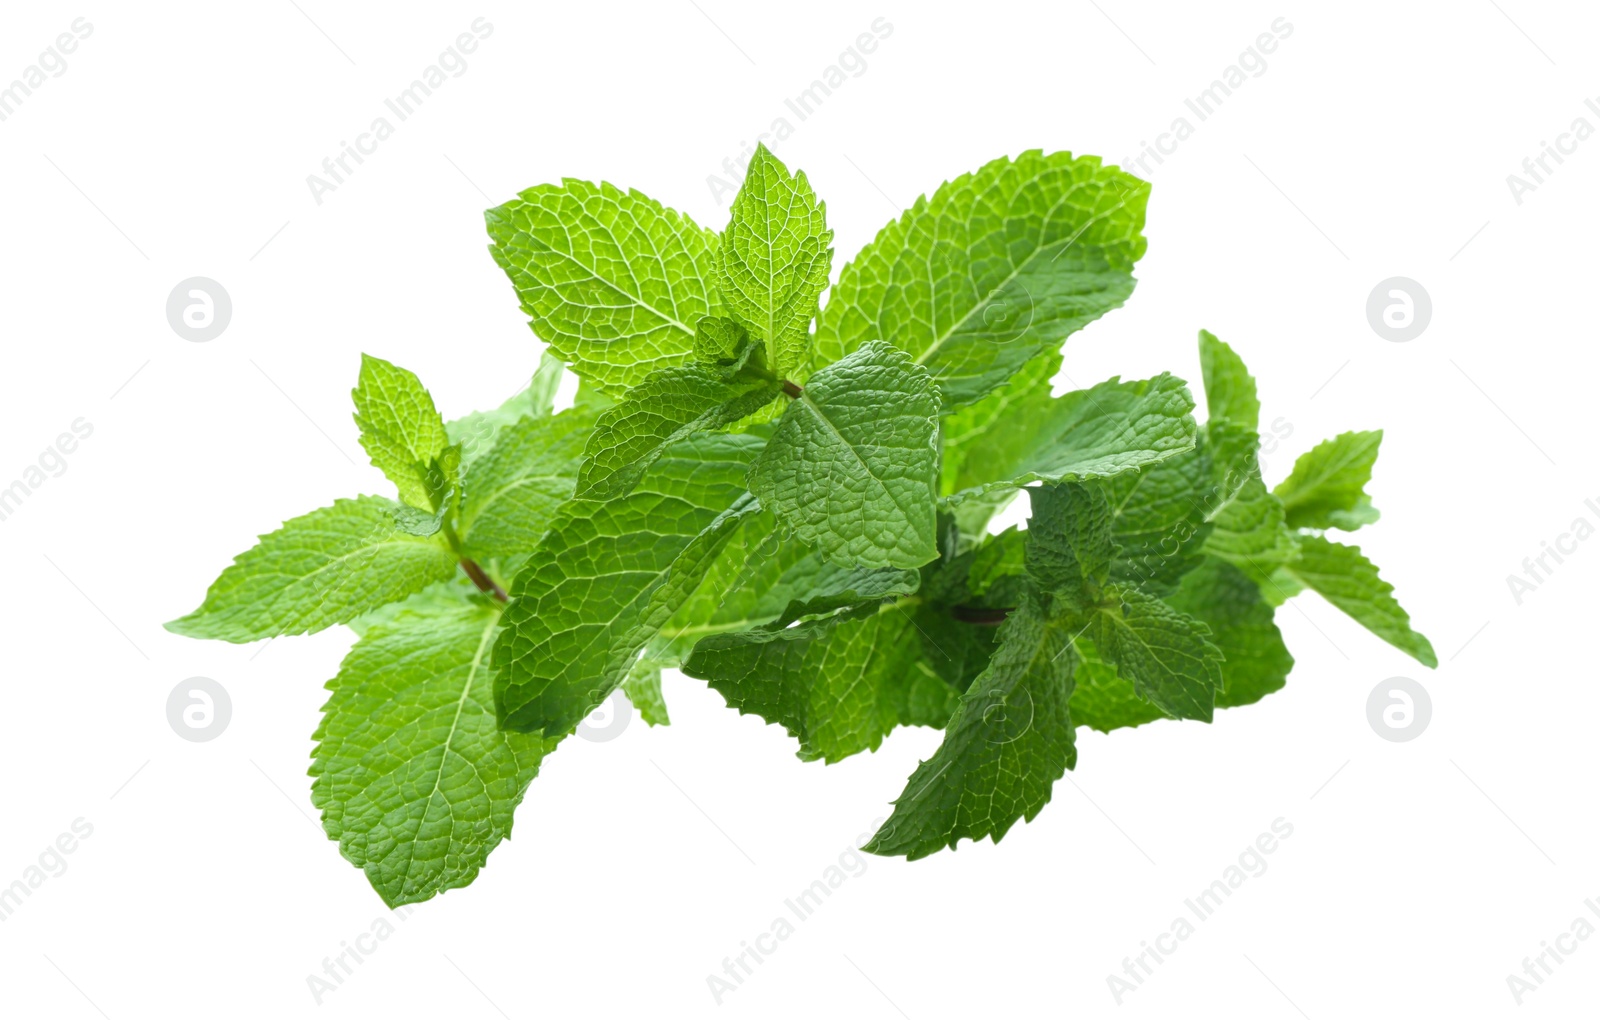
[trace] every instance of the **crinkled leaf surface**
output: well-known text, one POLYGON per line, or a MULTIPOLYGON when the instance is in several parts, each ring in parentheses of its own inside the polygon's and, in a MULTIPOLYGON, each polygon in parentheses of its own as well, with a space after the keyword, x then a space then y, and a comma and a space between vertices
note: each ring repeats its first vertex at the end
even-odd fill
POLYGON ((536 333, 573 371, 607 394, 618 397, 656 369, 691 359, 697 320, 718 310, 712 252, 717 235, 638 192, 568 178, 561 184, 529 188, 516 199, 486 212, 491 254, 509 276, 536 333))
POLYGON ((1222 687, 1221 653, 1210 640, 1209 628, 1152 596, 1133 589, 1122 588, 1115 593, 1120 603, 1095 612, 1086 632, 1105 662, 1113 666, 1119 676, 1127 679, 1141 696, 1172 717, 1211 720, 1216 693, 1222 687))
POLYGON ((1222 687, 1216 697, 1216 708, 1249 705, 1284 686, 1294 662, 1273 619, 1273 609, 1263 598, 1257 585, 1237 567, 1207 556, 1198 567, 1184 576, 1178 590, 1164 600, 1176 610, 1206 625, 1210 640, 1222 654, 1222 687))
POLYGON ((544 757, 558 741, 497 729, 488 659, 500 612, 490 605, 459 603, 455 608, 422 615, 408 612, 370 629, 349 652, 328 688, 331 693, 315 738, 312 799, 323 814, 323 827, 347 859, 364 870, 375 889, 390 907, 423 901, 442 891, 471 884, 496 844, 511 834, 512 815, 544 757))
POLYGON ((657 457, 672 444, 699 432, 717 430, 744 418, 777 399, 781 391, 773 378, 760 371, 740 372, 698 362, 658 370, 625 394, 617 404, 601 413, 590 433, 578 479, 577 496, 588 499, 606 499, 626 495, 657 457))
POLYGON ((592 411, 574 408, 553 416, 524 418, 498 429, 494 448, 473 462, 467 470, 463 504, 457 529, 465 554, 480 560, 524 554, 534 550, 561 506, 573 495, 583 451, 596 417, 592 411))
POLYGON ((558 736, 574 727, 628 676, 638 654, 700 584, 719 551, 743 518, 759 509, 743 492, 744 475, 760 440, 748 435, 701 435, 677 445, 657 460, 628 497, 607 501, 574 500, 565 505, 513 584, 494 652, 496 703, 503 726, 558 736))
POLYGON ((899 345, 934 375, 947 409, 971 403, 1007 381, 1026 362, 1124 301, 1134 288, 1133 265, 1146 249, 1142 231, 1149 185, 1094 158, 1032 151, 1013 159, 1003 157, 943 185, 929 198, 920 198, 844 268, 817 323, 815 366, 828 365, 870 340, 883 339, 899 345))
POLYGON ((382 497, 366 496, 341 501, 288 521, 240 556, 213 583, 199 609, 165 626, 172 632, 198 638, 213 638, 242 643, 270 637, 314 632, 402 599, 456 573, 457 560, 439 537, 419 537, 403 530, 396 519, 402 505, 382 497))
POLYGON ((1074 657, 1070 651, 1070 632, 1061 621, 1050 619, 1036 598, 1028 597, 1001 625, 993 658, 961 698, 938 751, 913 772, 890 817, 864 848, 871 853, 921 858, 967 838, 976 841, 988 836, 998 842, 1018 819, 1031 820, 1050 798, 1052 786, 1075 762, 1074 733, 1067 706, 1072 695, 1074 657))
POLYGON ((780 378, 803 378, 810 364, 810 324, 817 311, 820 294, 827 287, 832 259, 832 231, 826 228, 824 204, 818 200, 803 172, 793 174, 760 143, 746 170, 746 177, 732 205, 730 222, 717 247, 716 279, 729 314, 766 345, 766 361, 780 378))
POLYGON ((742 714, 754 714, 785 729, 800 741, 800 758, 834 762, 863 750, 877 750, 885 734, 898 725, 943 725, 953 710, 956 692, 923 662, 923 642, 910 611, 892 603, 866 605, 859 609, 789 627, 778 626, 708 637, 700 641, 682 668, 687 675, 705 680, 742 714))
POLYGON ((888 344, 871 341, 812 377, 801 396, 791 402, 749 475, 750 490, 805 544, 816 548, 825 560, 864 567, 916 567, 935 558, 935 485, 937 465, 938 399, 931 377, 905 354, 888 344))
POLYGON ((363 354, 357 387, 351 392, 356 406, 355 420, 360 429, 360 442, 375 465, 396 485, 403 503, 432 512, 441 506, 434 496, 439 484, 428 476, 431 463, 442 457, 450 443, 445 426, 430 395, 415 374, 379 358, 363 354))

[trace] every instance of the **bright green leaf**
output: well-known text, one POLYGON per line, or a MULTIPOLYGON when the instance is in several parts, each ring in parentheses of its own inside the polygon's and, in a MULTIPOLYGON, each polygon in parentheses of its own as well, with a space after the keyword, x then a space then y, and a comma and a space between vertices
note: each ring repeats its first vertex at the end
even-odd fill
POLYGON ((382 497, 364 496, 341 501, 288 521, 240 556, 215 580, 198 610, 165 625, 169 631, 191 637, 220 639, 240 643, 284 635, 308 633, 348 621, 388 603, 399 601, 432 583, 452 577, 458 562, 441 540, 406 533, 396 521, 402 505, 382 497))
POLYGON ((513 812, 556 740, 500 731, 496 728, 488 656, 500 613, 492 607, 459 603, 455 609, 422 615, 407 613, 369 630, 351 650, 327 688, 332 692, 313 738, 319 742, 314 755, 312 801, 322 811, 324 829, 391 908, 428 899, 442 891, 471 884, 494 847, 511 833, 513 812))
POLYGON ((454 481, 430 478, 429 467, 442 457, 450 443, 446 429, 430 395, 415 374, 379 358, 363 354, 357 387, 352 391, 361 441, 373 464, 395 483, 403 502, 430 512, 440 508, 438 490, 450 488, 454 481))
POLYGON ((743 491, 743 478, 760 439, 744 435, 702 435, 675 446, 655 463, 628 497, 610 501, 575 500, 565 505, 512 586, 501 634, 495 646, 496 701, 502 726, 557 735, 570 730, 627 677, 639 652, 692 594, 739 522, 759 509, 743 491))
POLYGON ((817 548, 825 560, 865 567, 915 567, 934 559, 938 405, 936 390, 928 374, 902 352, 883 342, 870 342, 812 377, 801 396, 791 402, 750 473, 749 488, 803 543, 817 548))
POLYGON ((647 653, 638 660, 623 683, 623 691, 631 704, 645 722, 651 727, 670 725, 670 720, 661 687, 661 672, 665 664, 660 660, 651 658, 647 653))
POLYGON ((1334 527, 1352 530, 1377 519, 1377 513, 1365 491, 1378 455, 1382 430, 1359 432, 1347 432, 1319 444, 1298 459, 1290 475, 1273 490, 1283 505, 1288 527, 1319 529, 1334 527))
POLYGON ((725 367, 698 362, 657 370, 599 415, 588 440, 578 478, 576 495, 585 499, 607 499, 625 496, 649 467, 669 446, 699 432, 717 430, 743 419, 777 399, 781 392, 775 380, 761 366, 758 349, 754 364, 739 363, 725 367))
POLYGON ((1006 382, 1026 362, 1125 301, 1135 285, 1131 269, 1146 248, 1142 232, 1149 185, 1093 157, 1074 158, 1066 151, 1045 155, 1036 150, 992 162, 941 186, 931 198, 919 198, 900 218, 883 227, 876 239, 843 269, 817 324, 815 366, 834 362, 867 341, 881 338, 902 347, 935 376, 947 410, 974 402, 1006 382))
POLYGON ((766 345, 766 361, 780 378, 803 378, 810 364, 810 324, 817 311, 820 294, 827 287, 831 265, 833 232, 825 227, 825 207, 814 194, 803 172, 793 174, 759 142, 732 207, 730 224, 721 237, 716 256, 717 281, 729 313, 766 345))
POLYGON ((569 179, 560 184, 530 188, 513 201, 485 212, 492 255, 509 276, 536 333, 573 371, 607 394, 619 396, 656 369, 686 362, 692 357, 695 323, 718 310, 712 251, 717 235, 636 191, 569 179))
POLYGON ((1071 391, 1056 399, 1036 388, 1010 405, 988 429, 985 442, 962 448, 954 482, 956 492, 946 502, 957 503, 971 496, 1013 489, 1032 481, 1071 482, 1110 477, 1188 451, 1195 446, 1194 404, 1183 381, 1165 373, 1149 380, 1124 383, 1115 378, 1085 390, 1071 391))
POLYGON ((1201 330, 1199 344, 1200 360, 1210 421, 1228 420, 1252 432, 1258 431, 1260 410, 1255 381, 1240 358, 1230 346, 1205 330, 1201 330))
POLYGON ((527 417, 499 429, 494 448, 473 462, 467 471, 463 504, 457 529, 464 553, 478 559, 494 559, 533 552, 559 509, 573 494, 584 447, 594 422, 594 413, 574 408, 551 417, 527 417))
POLYGON ((1331 542, 1318 535, 1304 535, 1300 541, 1300 557, 1285 569, 1296 579, 1322 596, 1374 634, 1431 668, 1437 668, 1436 656, 1429 640, 1411 628, 1409 616, 1393 596, 1393 587, 1379 577, 1377 568, 1355 547, 1331 542))

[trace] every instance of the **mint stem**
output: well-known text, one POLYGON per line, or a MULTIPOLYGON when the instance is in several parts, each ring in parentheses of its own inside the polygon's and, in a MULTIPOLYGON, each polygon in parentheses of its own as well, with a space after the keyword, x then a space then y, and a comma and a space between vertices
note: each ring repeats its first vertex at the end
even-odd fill
POLYGON ((463 557, 460 561, 462 569, 474 583, 480 591, 490 594, 500 602, 508 602, 508 597, 505 591, 492 579, 484 572, 482 568, 471 559, 463 557))
POLYGON ((782 380, 782 389, 785 394, 791 398, 797 399, 802 395, 803 391, 802 387, 788 380, 782 380))

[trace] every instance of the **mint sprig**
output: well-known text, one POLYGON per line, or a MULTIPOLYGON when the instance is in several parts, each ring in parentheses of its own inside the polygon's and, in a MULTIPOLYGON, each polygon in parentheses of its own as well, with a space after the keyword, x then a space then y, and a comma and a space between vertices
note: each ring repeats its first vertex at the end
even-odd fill
POLYGON ((953 179, 913 204, 831 280, 833 234, 809 181, 761 147, 720 234, 635 191, 575 180, 532 188, 486 214, 492 252, 546 350, 529 386, 497 407, 447 423, 414 373, 366 355, 353 393, 361 443, 396 495, 349 498, 284 523, 222 571, 197 610, 167 625, 178 634, 245 642, 348 624, 359 635, 329 689, 310 774, 325 830, 390 906, 421 901, 478 877, 545 757, 620 687, 650 725, 667 725, 663 670, 703 679, 735 709, 783 728, 803 760, 830 763, 883 745, 901 725, 943 729, 941 746, 914 771, 867 851, 916 859, 966 840, 998 839, 1045 806, 1058 779, 1077 764, 1076 729, 1119 730, 1165 718, 1211 720, 1216 710, 1250 704, 1283 687, 1294 662, 1273 617, 1284 600, 1313 590, 1394 647, 1433 667, 1434 651, 1363 553, 1326 535, 1377 521, 1368 489, 1382 433, 1349 431, 1311 449, 1273 490, 1258 465, 1260 400, 1243 358, 1212 333, 1200 333, 1199 359, 1208 419, 1198 425, 1188 384, 1170 374, 1055 393, 1063 340, 1132 294, 1149 186, 1092 157, 1028 152, 953 179), (992 516, 1026 491, 1028 526, 990 534, 992 516), (554 412, 556 384, 569 369, 581 381, 573 407, 554 412))

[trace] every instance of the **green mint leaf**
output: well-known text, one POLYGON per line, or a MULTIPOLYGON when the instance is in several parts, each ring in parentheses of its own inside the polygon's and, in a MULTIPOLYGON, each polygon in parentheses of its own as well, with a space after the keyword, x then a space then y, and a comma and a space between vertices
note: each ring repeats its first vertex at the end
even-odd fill
POLYGON ((1345 432, 1319 444, 1298 459, 1290 475, 1272 491, 1283 504, 1287 525, 1292 528, 1322 529, 1332 527, 1351 530, 1376 520, 1378 515, 1365 491, 1378 454, 1383 433, 1379 431, 1345 432))
POLYGON ((1018 819, 1032 820, 1050 798, 1052 786, 1076 761, 1073 728, 1067 708, 1072 695, 1074 658, 1070 653, 1070 633, 1059 620, 1050 620, 1036 598, 1025 599, 998 629, 998 645, 989 663, 960 700, 939 749, 912 774, 891 816, 863 849, 876 854, 904 856, 913 861, 965 839, 977 841, 987 836, 998 842, 1018 819))
POLYGON ((1207 519, 1208 503, 1216 502, 1211 489, 1211 462, 1204 432, 1200 433, 1201 442, 1196 449, 1109 479, 1103 483, 1111 514, 1111 532, 1118 549, 1111 574, 1117 581, 1141 588, 1151 594, 1162 595, 1174 589, 1183 575, 1199 562, 1200 548, 1212 529, 1207 519))
POLYGON ((219 639, 239 643, 277 636, 315 632, 411 595, 430 584, 454 576, 458 560, 440 540, 407 534, 396 522, 401 505, 382 497, 360 496, 290 520, 241 555, 214 581, 199 609, 165 625, 169 631, 191 637, 219 639))
POLYGON ((352 391, 361 443, 373 463, 397 486, 402 502, 431 512, 440 508, 440 490, 453 487, 455 479, 430 476, 430 467, 444 456, 450 443, 447 431, 431 397, 415 374, 387 361, 363 354, 357 387, 352 391))
POLYGON ((500 428, 493 449, 472 463, 467 472, 463 504, 457 529, 463 551, 474 559, 492 559, 531 553, 538 545, 558 510, 574 493, 582 453, 595 420, 593 413, 574 408, 550 417, 527 417, 500 428))
POLYGON ((1072 605, 1085 606, 1096 602, 1109 577, 1114 551, 1111 511, 1103 489, 1096 485, 1062 484, 1028 488, 1031 510, 1024 555, 1027 573, 1043 592, 1065 597, 1072 605))
MULTIPOLYGON (((1001 437, 1009 437, 1017 422, 1026 421, 1028 413, 1046 405, 1051 398, 1051 380, 1061 367, 1061 354, 1057 351, 1050 351, 1036 357, 1023 366, 1009 382, 978 401, 945 416, 941 424, 942 451, 940 493, 946 498, 962 488, 962 466, 968 456, 981 459, 990 454, 990 446, 1001 437)), ((963 536, 982 535, 991 517, 1015 498, 1017 490, 1001 487, 989 492, 967 493, 953 505, 943 500, 945 509, 952 513, 963 536)))
POLYGON ((734 354, 737 365, 717 366, 695 363, 657 370, 599 415, 587 443, 577 482, 576 496, 585 499, 610 499, 626 495, 653 462, 673 444, 699 432, 718 430, 749 416, 777 399, 782 391, 758 361, 746 364, 739 355, 749 356, 748 347, 734 354))
POLYGON ((961 447, 948 504, 958 504, 971 496, 1010 490, 1032 481, 1071 482, 1110 477, 1193 449, 1196 429, 1192 416, 1193 402, 1183 381, 1165 373, 1148 380, 1124 383, 1115 378, 1085 390, 1072 391, 1054 399, 1036 389, 1012 404, 989 430, 986 442, 961 447))
POLYGON ((730 224, 721 237, 716 256, 717 283, 729 312, 765 344, 767 361, 779 378, 803 377, 810 363, 810 323, 817 312, 820 293, 827 287, 831 265, 833 231, 826 229, 824 204, 817 199, 803 172, 793 174, 760 143, 732 205, 730 224))
POLYGON ((498 440, 501 429, 528 417, 546 417, 552 414, 554 401, 564 370, 562 362, 547 351, 543 355, 529 385, 492 410, 475 412, 446 423, 446 431, 450 443, 462 447, 462 470, 469 470, 473 462, 489 452, 498 440))
POLYGON ((1355 547, 1331 542, 1318 535, 1301 536, 1299 558, 1285 568, 1296 580, 1315 591, 1371 632, 1430 668, 1437 668, 1437 657, 1428 639, 1412 629, 1408 615, 1393 596, 1393 587, 1379 577, 1377 568, 1355 547))
POLYGON ((891 603, 873 604, 820 620, 708 637, 700 641, 681 669, 686 675, 705 680, 736 709, 782 726, 800 742, 799 758, 832 763, 864 750, 877 750, 884 736, 897 725, 944 725, 954 707, 955 692, 924 663, 922 639, 910 612, 891 603))
POLYGON ((1123 728, 1137 727, 1169 716, 1137 692, 1129 681, 1119 676, 1115 667, 1102 659, 1093 642, 1080 635, 1072 643, 1079 660, 1074 677, 1074 689, 1069 707, 1073 724, 1108 733, 1123 728))
POLYGON ((938 396, 929 374, 896 348, 874 340, 812 376, 803 393, 787 407, 770 440, 750 470, 749 489, 805 544, 816 547, 825 560, 865 567, 917 567, 935 558, 935 482, 937 467, 938 396))
POLYGON ((947 410, 971 403, 1007 381, 1024 364, 1127 299, 1134 286, 1133 265, 1144 252, 1143 224, 1149 185, 1093 158, 1034 151, 992 162, 941 186, 931 198, 921 198, 844 268, 817 323, 815 366, 835 361, 870 340, 883 338, 903 348, 934 375, 947 410))
POLYGON ((1200 330, 1199 350, 1209 421, 1228 420, 1252 432, 1259 431, 1260 406, 1255 381, 1240 358, 1230 346, 1205 330, 1200 330))
POLYGON ((517 199, 485 212, 492 256, 508 275, 537 335, 575 372, 607 395, 619 396, 656 369, 686 362, 692 357, 695 322, 718 309, 712 250, 718 236, 638 192, 569 179, 561 185, 540 186, 522 192, 517 199))
POLYGON ((759 509, 743 490, 744 475, 760 439, 744 435, 703 435, 679 444, 660 457, 628 497, 610 501, 573 500, 565 505, 513 584, 494 652, 496 704, 503 727, 559 735, 573 728, 626 678, 639 652, 692 594, 739 522, 759 509))
POLYGON ((513 811, 556 741, 496 730, 488 657, 500 613, 488 606, 459 604, 455 609, 423 615, 408 613, 370 629, 349 652, 328 688, 331 693, 315 738, 312 801, 322 812, 324 829, 390 907, 427 900, 439 892, 471 884, 494 847, 511 833, 513 811))
POLYGON ((1207 423, 1204 440, 1212 451, 1212 491, 1216 498, 1207 500, 1207 520, 1212 526, 1202 546, 1204 552, 1233 564, 1269 593, 1276 585, 1271 575, 1297 555, 1297 543, 1285 520, 1283 505, 1262 482, 1256 453, 1260 438, 1255 433, 1229 419, 1219 419, 1207 423))
POLYGON ((1211 641, 1222 654, 1222 687, 1215 700, 1219 709, 1250 704, 1283 687, 1294 662, 1273 619, 1273 609, 1263 598, 1257 584, 1236 567, 1208 556, 1197 568, 1184 576, 1178 591, 1164 599, 1169 606, 1208 626, 1211 641))
POLYGON ((1086 632, 1102 657, 1146 699, 1172 717, 1211 720, 1217 691, 1222 688, 1221 653, 1211 641, 1209 628, 1148 594, 1125 587, 1112 591, 1119 603, 1093 613, 1086 632))
POLYGON ((662 635, 685 655, 697 640, 710 634, 748 630, 767 623, 787 623, 876 600, 910 594, 918 590, 918 572, 907 569, 873 569, 830 563, 800 543, 782 540, 776 519, 767 511, 747 519, 711 567, 703 584, 662 630, 662 635))
POLYGON ((641 718, 651 727, 670 725, 670 720, 661 687, 661 670, 668 664, 647 654, 638 660, 623 683, 624 693, 641 718))

